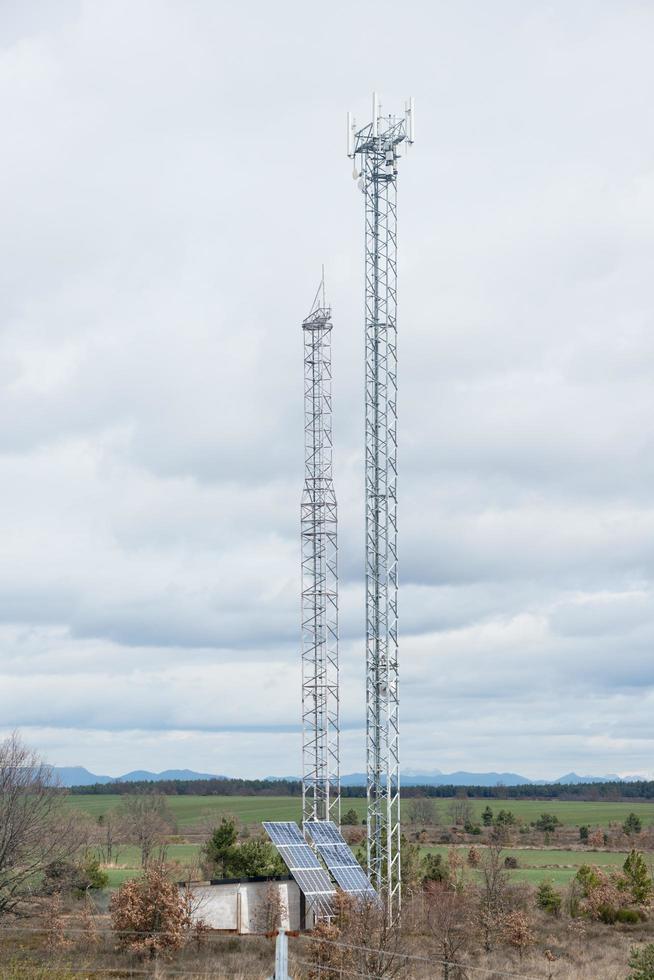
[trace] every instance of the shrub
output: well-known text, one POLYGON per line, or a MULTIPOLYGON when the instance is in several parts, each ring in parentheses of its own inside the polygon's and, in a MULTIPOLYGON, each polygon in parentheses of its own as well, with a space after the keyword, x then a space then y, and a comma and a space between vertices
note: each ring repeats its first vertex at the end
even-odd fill
POLYGON ((98 858, 91 854, 88 854, 82 863, 81 868, 82 873, 86 878, 88 882, 80 891, 97 890, 101 890, 107 887, 109 883, 109 875, 101 868, 98 858))
POLYGON ((357 826, 359 823, 359 818, 357 812, 354 808, 351 808, 345 812, 341 819, 341 824, 348 826, 357 826))
POLYGON ((118 944, 123 948, 142 956, 148 956, 153 960, 160 952, 171 953, 181 948, 186 940, 191 923, 189 908, 185 896, 181 894, 177 885, 168 881, 161 869, 149 868, 142 878, 129 880, 122 884, 110 903, 111 922, 118 944))
POLYGON ((562 902, 562 897, 560 893, 555 890, 551 881, 544 879, 539 885, 537 890, 536 903, 539 909, 557 917, 560 913, 562 902))
POLYGON ((109 878, 107 873, 101 869, 98 859, 89 853, 82 862, 58 861, 51 862, 45 869, 42 889, 45 895, 62 894, 72 894, 80 897, 90 890, 100 890, 108 886, 109 878))
POLYGON ((581 886, 584 896, 588 897, 589 894, 592 889, 599 886, 601 882, 601 873, 598 868, 593 867, 585 864, 580 866, 576 874, 575 879, 581 886))
POLYGON ((625 834, 629 836, 639 834, 642 829, 642 823, 640 818, 635 812, 631 812, 626 819, 623 825, 623 830, 625 834))
POLYGON ((515 869, 519 866, 517 857, 510 855, 505 857, 504 862, 504 866, 509 869, 515 869))
POLYGON ((638 949, 632 948, 628 964, 631 971, 627 980, 654 980, 654 943, 650 943, 638 949))
POLYGON ((515 910, 504 916, 502 927, 505 941, 517 950, 521 959, 525 950, 536 941, 531 928, 531 924, 527 915, 523 912, 515 910))
POLYGON ((579 838, 581 842, 586 843, 589 838, 589 828, 586 824, 579 827, 579 838))
POLYGON ((534 824, 536 830, 546 833, 553 833, 561 824, 561 822, 557 816, 553 814, 543 813, 534 824))
POLYGON ((615 921, 619 923, 628 924, 636 924, 640 922, 640 918, 639 914, 636 910, 628 908, 617 909, 615 921))
POLYGON ((575 877, 575 881, 581 888, 586 903, 581 910, 587 914, 590 918, 610 924, 615 922, 619 910, 628 904, 626 893, 628 889, 628 882, 625 876, 621 875, 614 870, 609 876, 601 868, 582 865, 575 877))
POLYGON ((612 904, 602 904, 597 906, 594 917, 605 924, 611 925, 616 923, 619 910, 615 908, 612 904))
POLYGON ((512 811, 501 809, 498 813, 494 820, 494 826, 503 828, 513 826, 517 823, 516 818, 512 811))

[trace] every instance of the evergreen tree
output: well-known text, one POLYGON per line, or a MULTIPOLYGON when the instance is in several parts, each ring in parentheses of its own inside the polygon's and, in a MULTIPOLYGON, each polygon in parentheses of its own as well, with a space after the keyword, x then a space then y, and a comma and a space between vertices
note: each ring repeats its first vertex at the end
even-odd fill
POLYGON ((226 877, 230 875, 236 852, 237 832, 235 819, 230 817, 223 817, 219 826, 214 828, 211 835, 202 848, 202 852, 210 873, 220 877, 226 877))
POLYGON ((560 893, 554 889, 551 881, 545 879, 539 884, 537 892, 536 903, 539 908, 555 916, 559 915, 562 903, 562 897, 560 893))
POLYGON ((634 849, 632 849, 627 857, 623 866, 623 870, 628 883, 629 889, 635 902, 642 905, 646 903, 654 890, 654 886, 643 855, 634 849))
POLYGON ((341 819, 341 824, 345 826, 357 826, 360 822, 357 812, 354 808, 349 808, 343 815, 341 819))
POLYGON ((640 833, 642 829, 642 823, 640 818, 635 812, 631 812, 626 819, 623 825, 623 830, 625 834, 629 836, 640 833))

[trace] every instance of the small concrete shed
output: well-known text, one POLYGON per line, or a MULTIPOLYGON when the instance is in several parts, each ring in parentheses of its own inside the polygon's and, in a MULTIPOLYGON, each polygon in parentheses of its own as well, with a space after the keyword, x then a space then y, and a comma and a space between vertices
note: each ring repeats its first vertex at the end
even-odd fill
POLYGON ((277 925, 292 931, 313 926, 313 916, 306 907, 304 897, 297 884, 290 875, 281 875, 270 878, 262 877, 230 878, 187 883, 195 899, 194 919, 202 920, 211 929, 242 934, 265 933, 277 925), (275 923, 270 921, 279 915, 279 921, 275 923))

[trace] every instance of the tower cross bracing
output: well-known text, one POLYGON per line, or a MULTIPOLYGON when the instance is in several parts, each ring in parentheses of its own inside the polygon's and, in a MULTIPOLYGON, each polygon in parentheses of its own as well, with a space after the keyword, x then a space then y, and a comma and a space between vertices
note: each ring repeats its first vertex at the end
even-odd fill
POLYGON ((303 822, 330 820, 340 824, 338 645, 337 506, 332 473, 332 431, 331 310, 324 298, 324 275, 311 311, 302 324, 304 343, 304 397, 305 475, 301 506, 301 561, 302 565, 301 606, 302 632, 303 822))

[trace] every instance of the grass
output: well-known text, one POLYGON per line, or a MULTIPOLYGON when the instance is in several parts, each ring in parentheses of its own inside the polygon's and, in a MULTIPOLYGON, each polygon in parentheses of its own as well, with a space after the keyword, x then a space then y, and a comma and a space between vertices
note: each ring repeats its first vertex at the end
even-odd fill
MULTIPOLYGON (((577 850, 523 848, 507 848, 503 852, 504 856, 513 856, 517 858, 520 867, 510 870, 511 880, 522 881, 537 884, 545 878, 549 878, 556 884, 566 884, 574 877, 581 865, 586 864, 595 865, 606 869, 621 868, 627 856, 627 852, 581 851, 577 850)), ((449 849, 447 846, 424 847, 425 852, 446 854, 449 849)), ((469 845, 461 846, 462 853, 467 853, 469 845)), ((484 847, 480 847, 482 854, 484 847)))
POLYGON ((125 881, 137 877, 140 873, 140 868, 135 867, 125 868, 107 868, 106 871, 109 880, 107 887, 111 889, 117 888, 125 881))
MULTIPOLYGON (((480 821, 482 812, 488 804, 495 814, 501 809, 510 810, 525 823, 536 820, 543 813, 556 815, 563 824, 573 826, 586 825, 606 827, 611 823, 623 823, 629 813, 634 812, 639 815, 644 826, 654 823, 654 801, 607 802, 583 801, 499 800, 472 800, 476 819, 480 821)), ((437 811, 444 815, 448 812, 449 800, 435 800, 437 811)))
MULTIPOLYGON (((223 814, 233 814, 242 823, 258 823, 264 820, 299 820, 301 816, 301 802, 299 797, 205 796, 171 796, 166 799, 180 829, 189 829, 208 820, 218 820, 223 814)), ((605 827, 614 822, 622 823, 631 811, 638 813, 644 825, 654 824, 654 801, 609 802, 514 800, 472 800, 476 820, 480 821, 482 812, 488 804, 496 812, 501 809, 509 809, 525 823, 535 820, 543 813, 554 814, 566 825, 577 826, 583 824, 605 827)), ((67 797, 68 804, 95 817, 106 813, 118 806, 121 797, 117 795, 71 795, 67 797)), ((362 819, 365 815, 366 800, 359 798, 343 798, 343 811, 354 808, 362 819)), ((442 819, 448 819, 450 799, 434 799, 435 809, 442 819)), ((403 802, 406 813, 410 809, 410 799, 403 802)))
MULTIPOLYGON (((116 866, 110 866, 105 868, 109 878, 108 888, 118 888, 124 881, 138 876, 141 872, 141 857, 139 848, 135 846, 119 846, 117 850, 116 866)), ((189 866, 194 865, 199 854, 200 844, 171 844, 167 846, 166 855, 168 861, 176 861, 183 865, 189 866)), ((98 849, 98 856, 101 856, 98 849)))
MULTIPOLYGON (((505 848, 504 855, 517 857, 519 868, 510 870, 511 878, 536 884, 547 877, 558 884, 565 884, 573 877, 582 864, 591 864, 606 868, 621 868, 628 852, 581 851, 577 850, 522 848, 505 848)), ((109 887, 118 887, 123 881, 140 873, 140 852, 135 846, 120 847, 117 866, 108 868, 109 887)), ((188 866, 194 864, 200 848, 200 844, 170 844, 167 851, 167 858, 188 866)), ((444 846, 428 846, 421 848, 423 853, 439 853, 445 856, 450 848, 444 846)), ((460 849, 466 854, 470 845, 462 845, 460 849)))
MULTIPOLYGON (((170 809, 180 829, 187 828, 191 831, 194 826, 210 820, 217 820, 223 815, 228 814, 236 816, 241 823, 258 823, 264 820, 301 820, 301 801, 299 797, 170 796, 166 798, 170 809)), ((99 795, 71 794, 66 798, 69 805, 96 818, 113 810, 119 805, 121 797, 117 795, 99 795)), ((365 812, 365 800, 357 800, 352 803, 363 818, 365 812)))
MULTIPOLYGON (((241 824, 257 824, 264 820, 301 820, 301 800, 295 797, 209 796, 170 796, 167 800, 180 831, 192 834, 227 814, 234 815, 241 824)), ((535 820, 543 813, 553 813, 567 826, 589 825, 605 827, 614 822, 622 822, 632 810, 640 815, 644 826, 654 821, 654 802, 613 803, 516 800, 472 801, 477 821, 488 803, 495 812, 502 808, 511 810, 524 822, 535 820)), ((620 867, 624 862, 627 853, 527 848, 506 848, 506 854, 518 857, 520 868, 511 871, 512 879, 538 884, 546 876, 559 885, 566 884, 575 874, 581 864, 588 863, 606 867, 620 867)), ((118 795, 80 795, 67 796, 69 805, 96 818, 116 808, 122 798, 118 795)), ((140 872, 140 856, 136 847, 120 848, 118 864, 127 866, 108 869, 111 888, 140 872)), ((193 864, 197 856, 199 844, 169 844, 167 857, 187 866, 193 864)), ((362 819, 365 815, 365 799, 346 797, 343 801, 343 812, 353 807, 362 819)), ((450 799, 434 800, 437 812, 442 820, 447 818, 450 799)), ((425 851, 447 853, 448 846, 425 847, 425 851)), ((405 801, 405 813, 411 801, 405 801)))

